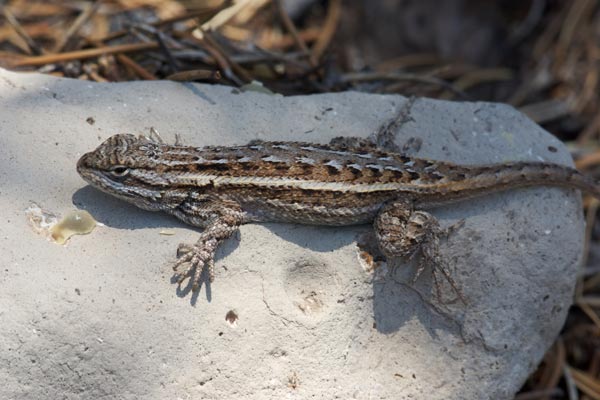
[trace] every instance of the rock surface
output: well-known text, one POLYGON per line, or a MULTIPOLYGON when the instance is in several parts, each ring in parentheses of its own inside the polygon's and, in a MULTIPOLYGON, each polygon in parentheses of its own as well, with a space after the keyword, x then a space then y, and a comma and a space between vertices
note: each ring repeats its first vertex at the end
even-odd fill
MULTIPOLYGON (((0 70, 0 367, 0 398, 233 399, 330 398, 383 399, 510 399, 542 357, 561 328, 572 297, 577 265, 582 249, 583 225, 580 197, 575 191, 553 188, 532 188, 507 192, 433 210, 444 226, 465 218, 465 226, 443 243, 442 250, 469 303, 438 304, 427 273, 413 286, 408 284, 415 265, 402 265, 391 274, 383 267, 374 275, 358 262, 356 239, 370 227, 323 228, 286 224, 246 225, 217 252, 216 281, 195 295, 173 284, 170 266, 178 242, 193 242, 198 233, 167 215, 145 212, 86 186, 74 169, 78 158, 115 132, 146 133, 154 126, 168 142, 178 133, 186 144, 241 144, 255 138, 327 142, 338 135, 368 136, 406 104, 405 97, 344 93, 284 98, 256 93, 242 93, 229 87, 161 82, 102 84, 0 70), (63 215, 76 207, 85 209, 106 225, 61 247, 34 233, 24 212, 32 201, 63 215), (159 234, 165 229, 176 233, 171 236, 159 234)), ((399 128, 395 142, 411 155, 467 163, 499 162, 509 160, 544 160, 571 165, 569 154, 560 142, 507 105, 480 103, 458 103, 417 99, 409 110, 410 118, 399 128)))

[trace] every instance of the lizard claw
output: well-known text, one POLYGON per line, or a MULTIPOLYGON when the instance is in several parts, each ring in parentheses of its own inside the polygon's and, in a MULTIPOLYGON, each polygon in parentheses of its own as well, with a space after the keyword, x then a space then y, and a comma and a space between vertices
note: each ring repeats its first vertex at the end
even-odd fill
POLYGON ((177 258, 180 258, 183 254, 188 253, 191 251, 192 251, 193 247, 192 245, 185 243, 181 243, 178 245, 177 252, 177 258))
POLYGON ((465 225, 465 220, 464 218, 447 227, 439 231, 440 236, 445 237, 447 237, 459 230, 465 225))
POLYGON ((205 269, 208 270, 210 283, 214 281, 214 252, 211 251, 198 245, 194 245, 180 244, 177 251, 178 259, 174 264, 173 267, 177 277, 177 284, 181 284, 188 276, 192 283, 192 290, 195 291, 200 287, 200 280, 202 273, 205 269), (183 264, 188 264, 184 271, 179 271, 183 264))
POLYGON ((439 237, 449 234, 452 230, 459 229, 463 224, 465 220, 462 220, 446 229, 442 230, 438 228, 432 230, 431 232, 421 245, 421 258, 413 281, 413 285, 424 270, 426 265, 430 265, 437 297, 441 303, 450 303, 459 300, 466 306, 467 302, 462 292, 450 273, 446 262, 440 254, 439 247, 439 237), (441 287, 441 279, 445 279, 449 284, 457 297, 447 302, 443 299, 441 287))

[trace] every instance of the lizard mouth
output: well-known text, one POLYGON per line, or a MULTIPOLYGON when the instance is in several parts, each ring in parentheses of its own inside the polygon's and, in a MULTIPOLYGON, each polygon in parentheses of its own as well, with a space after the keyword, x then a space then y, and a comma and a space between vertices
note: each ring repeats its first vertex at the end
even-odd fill
POLYGON ((115 190, 111 190, 110 188, 116 185, 118 186, 118 182, 112 182, 100 171, 96 169, 92 168, 92 164, 91 160, 95 154, 92 153, 86 153, 78 160, 76 168, 79 175, 88 183, 93 186, 101 189, 112 194, 117 194, 115 190))
POLYGON ((129 193, 126 186, 119 182, 110 180, 103 172, 87 168, 80 168, 78 164, 78 172, 83 179, 89 184, 95 188, 127 201, 132 201, 136 196, 129 193))

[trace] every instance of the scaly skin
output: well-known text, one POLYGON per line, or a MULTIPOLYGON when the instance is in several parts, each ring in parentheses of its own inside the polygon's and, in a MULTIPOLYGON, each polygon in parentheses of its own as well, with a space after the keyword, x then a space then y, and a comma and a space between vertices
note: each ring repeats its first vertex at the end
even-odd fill
MULTIPOLYGON (((346 145, 340 140, 328 145, 291 142, 253 142, 245 146, 222 147, 195 147, 163 144, 144 137, 120 134, 109 138, 94 151, 83 155, 77 164, 78 173, 93 186, 146 210, 167 212, 189 224, 205 228, 198 242, 192 246, 182 245, 183 254, 175 264, 176 271, 188 262, 188 266, 180 275, 180 282, 187 276, 193 274, 193 289, 198 287, 201 271, 206 267, 213 280, 214 252, 219 245, 236 231, 241 224, 249 222, 278 221, 318 225, 351 225, 373 222, 380 248, 387 257, 410 257, 421 249, 424 262, 432 264, 437 290, 440 272, 462 299, 462 295, 444 265, 438 251, 439 236, 444 232, 435 218, 424 210, 437 206, 499 191, 528 186, 558 186, 580 189, 600 198, 600 188, 575 169, 551 163, 521 162, 468 166, 416 158, 380 150, 359 140, 359 145, 346 145)), ((416 276, 424 269, 422 263, 416 276)))

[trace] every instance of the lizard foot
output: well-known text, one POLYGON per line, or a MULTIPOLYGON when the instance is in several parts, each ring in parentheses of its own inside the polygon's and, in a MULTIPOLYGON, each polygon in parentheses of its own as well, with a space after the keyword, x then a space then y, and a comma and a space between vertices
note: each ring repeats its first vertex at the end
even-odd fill
POLYGON ((436 290, 436 297, 442 303, 453 303, 457 298, 464 304, 468 304, 461 290, 453 278, 451 273, 448 268, 446 263, 440 255, 439 248, 439 237, 444 235, 447 232, 442 231, 431 233, 432 237, 425 239, 422 243, 420 249, 421 255, 416 272, 413 279, 414 285, 428 264, 430 267, 434 285, 436 290), (457 297, 446 302, 443 298, 441 286, 442 279, 445 279, 451 287, 457 297))
MULTIPOLYGON (((426 266, 430 266, 437 297, 440 302, 444 303, 441 286, 443 279, 447 282, 460 300, 466 304, 465 298, 451 274, 444 259, 441 255, 439 247, 440 239, 446 237, 458 229, 464 224, 464 219, 443 230, 434 216, 424 211, 413 211, 411 205, 405 202, 397 201, 384 206, 376 218, 375 223, 375 231, 379 246, 386 257, 400 257, 408 260, 419 254, 421 255, 413 281, 413 285, 424 271, 426 266)), ((447 302, 452 302, 457 299, 453 299, 447 302)))
POLYGON ((210 282, 214 282, 214 250, 209 243, 201 243, 193 245, 183 244, 182 242, 177 249, 178 258, 173 267, 177 277, 177 283, 180 285, 188 276, 192 282, 192 290, 195 291, 200 287, 200 280, 202 271, 207 270, 210 282), (180 270, 184 264, 188 264, 185 270, 180 270))

